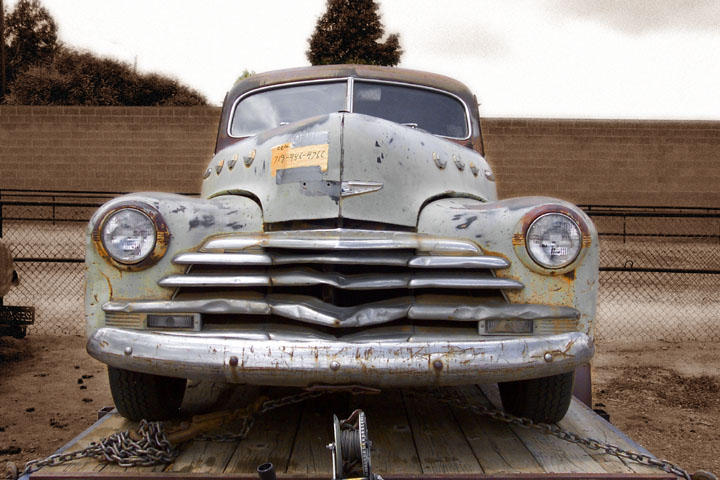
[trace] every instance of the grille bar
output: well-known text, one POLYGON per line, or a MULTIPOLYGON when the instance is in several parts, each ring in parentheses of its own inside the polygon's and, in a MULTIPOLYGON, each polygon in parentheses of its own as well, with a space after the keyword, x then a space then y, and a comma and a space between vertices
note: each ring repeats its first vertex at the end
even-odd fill
POLYGON ((475 256, 447 256, 414 255, 409 253, 383 254, 367 252, 354 253, 348 252, 300 254, 268 253, 222 253, 200 252, 198 253, 183 253, 173 257, 173 263, 187 265, 262 266, 299 264, 325 264, 407 266, 414 268, 452 268, 475 269, 499 269, 509 267, 509 262, 503 258, 499 257, 481 255, 475 256))
POLYGON ((201 298, 177 299, 170 301, 139 301, 135 302, 113 301, 103 305, 104 312, 141 313, 185 313, 273 315, 318 325, 341 328, 374 325, 404 318, 423 320, 443 320, 475 322, 485 320, 525 319, 531 320, 578 319, 580 315, 578 310, 570 307, 532 304, 510 304, 499 302, 481 302, 471 297, 456 297, 425 295, 401 297, 350 307, 340 307, 310 296, 281 294, 256 295, 240 294, 232 298, 201 298))
POLYGON ((390 288, 458 288, 481 289, 523 289, 523 284, 511 279, 497 278, 489 274, 460 272, 456 273, 409 272, 405 273, 376 273, 352 275, 345 275, 333 272, 320 272, 309 269, 286 269, 260 273, 230 274, 196 274, 172 275, 159 280, 158 285, 165 287, 280 287, 289 287, 319 285, 327 285, 342 289, 357 290, 368 290, 390 288))
POLYGON ((337 229, 307 230, 240 234, 214 238, 205 243, 200 251, 239 251, 250 248, 272 248, 326 250, 380 250, 409 249, 431 253, 457 255, 483 255, 480 249, 473 241, 453 238, 445 238, 407 232, 337 229))

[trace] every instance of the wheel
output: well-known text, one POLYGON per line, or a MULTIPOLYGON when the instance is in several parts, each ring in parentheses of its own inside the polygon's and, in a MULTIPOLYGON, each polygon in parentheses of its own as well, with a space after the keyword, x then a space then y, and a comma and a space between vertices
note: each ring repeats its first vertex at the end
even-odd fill
POLYGON ((177 416, 185 392, 186 380, 182 379, 141 373, 108 366, 108 373, 111 392, 116 408, 122 416, 134 421, 144 419, 152 421, 169 419, 177 416))
POLYGON ((504 410, 514 415, 529 418, 536 422, 549 423, 556 423, 564 417, 569 407, 572 396, 574 372, 534 379, 499 383, 499 390, 504 410))

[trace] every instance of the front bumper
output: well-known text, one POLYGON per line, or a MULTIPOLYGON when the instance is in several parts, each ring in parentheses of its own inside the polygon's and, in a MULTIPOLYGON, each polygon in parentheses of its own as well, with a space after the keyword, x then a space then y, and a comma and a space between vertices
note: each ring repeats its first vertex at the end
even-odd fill
POLYGON ((455 385, 500 382, 548 376, 573 371, 577 366, 589 362, 594 352, 592 337, 578 332, 547 336, 488 338, 470 341, 433 341, 411 342, 405 341, 355 342, 308 339, 294 341, 238 338, 229 333, 200 334, 151 332, 106 327, 96 331, 88 340, 87 349, 91 356, 113 367, 165 376, 202 379, 248 384, 294 386, 358 384, 381 386, 455 385))

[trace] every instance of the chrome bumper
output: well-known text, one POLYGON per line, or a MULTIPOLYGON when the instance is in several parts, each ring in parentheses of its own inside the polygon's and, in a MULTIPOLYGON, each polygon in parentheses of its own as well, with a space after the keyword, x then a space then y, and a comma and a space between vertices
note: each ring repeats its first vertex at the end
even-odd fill
POLYGON ((389 341, 359 343, 311 339, 288 341, 233 338, 232 334, 201 335, 190 333, 159 333, 106 327, 96 331, 88 340, 87 349, 91 356, 113 367, 159 375, 261 385, 306 386, 317 384, 363 384, 381 386, 455 385, 498 382, 548 376, 571 371, 580 365, 589 362, 594 352, 594 343, 588 335, 576 332, 549 336, 502 338, 484 338, 480 340, 452 342, 442 341, 421 342, 389 341))

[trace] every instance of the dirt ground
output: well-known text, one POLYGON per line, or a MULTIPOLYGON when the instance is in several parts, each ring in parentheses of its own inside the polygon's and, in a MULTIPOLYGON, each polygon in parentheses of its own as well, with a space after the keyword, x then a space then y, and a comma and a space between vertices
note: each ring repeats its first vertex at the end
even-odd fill
MULTIPOLYGON (((595 407, 607 410, 614 424, 657 456, 677 463, 691 472, 700 468, 720 473, 720 346, 709 342, 677 343, 654 342, 650 345, 599 345, 593 369, 595 407)), ((87 355, 84 350, 84 339, 78 336, 46 336, 32 335, 24 339, 0 338, 0 475, 6 461, 13 461, 19 466, 28 460, 49 455, 85 429, 95 420, 98 409, 112 404, 104 366, 87 355)))

